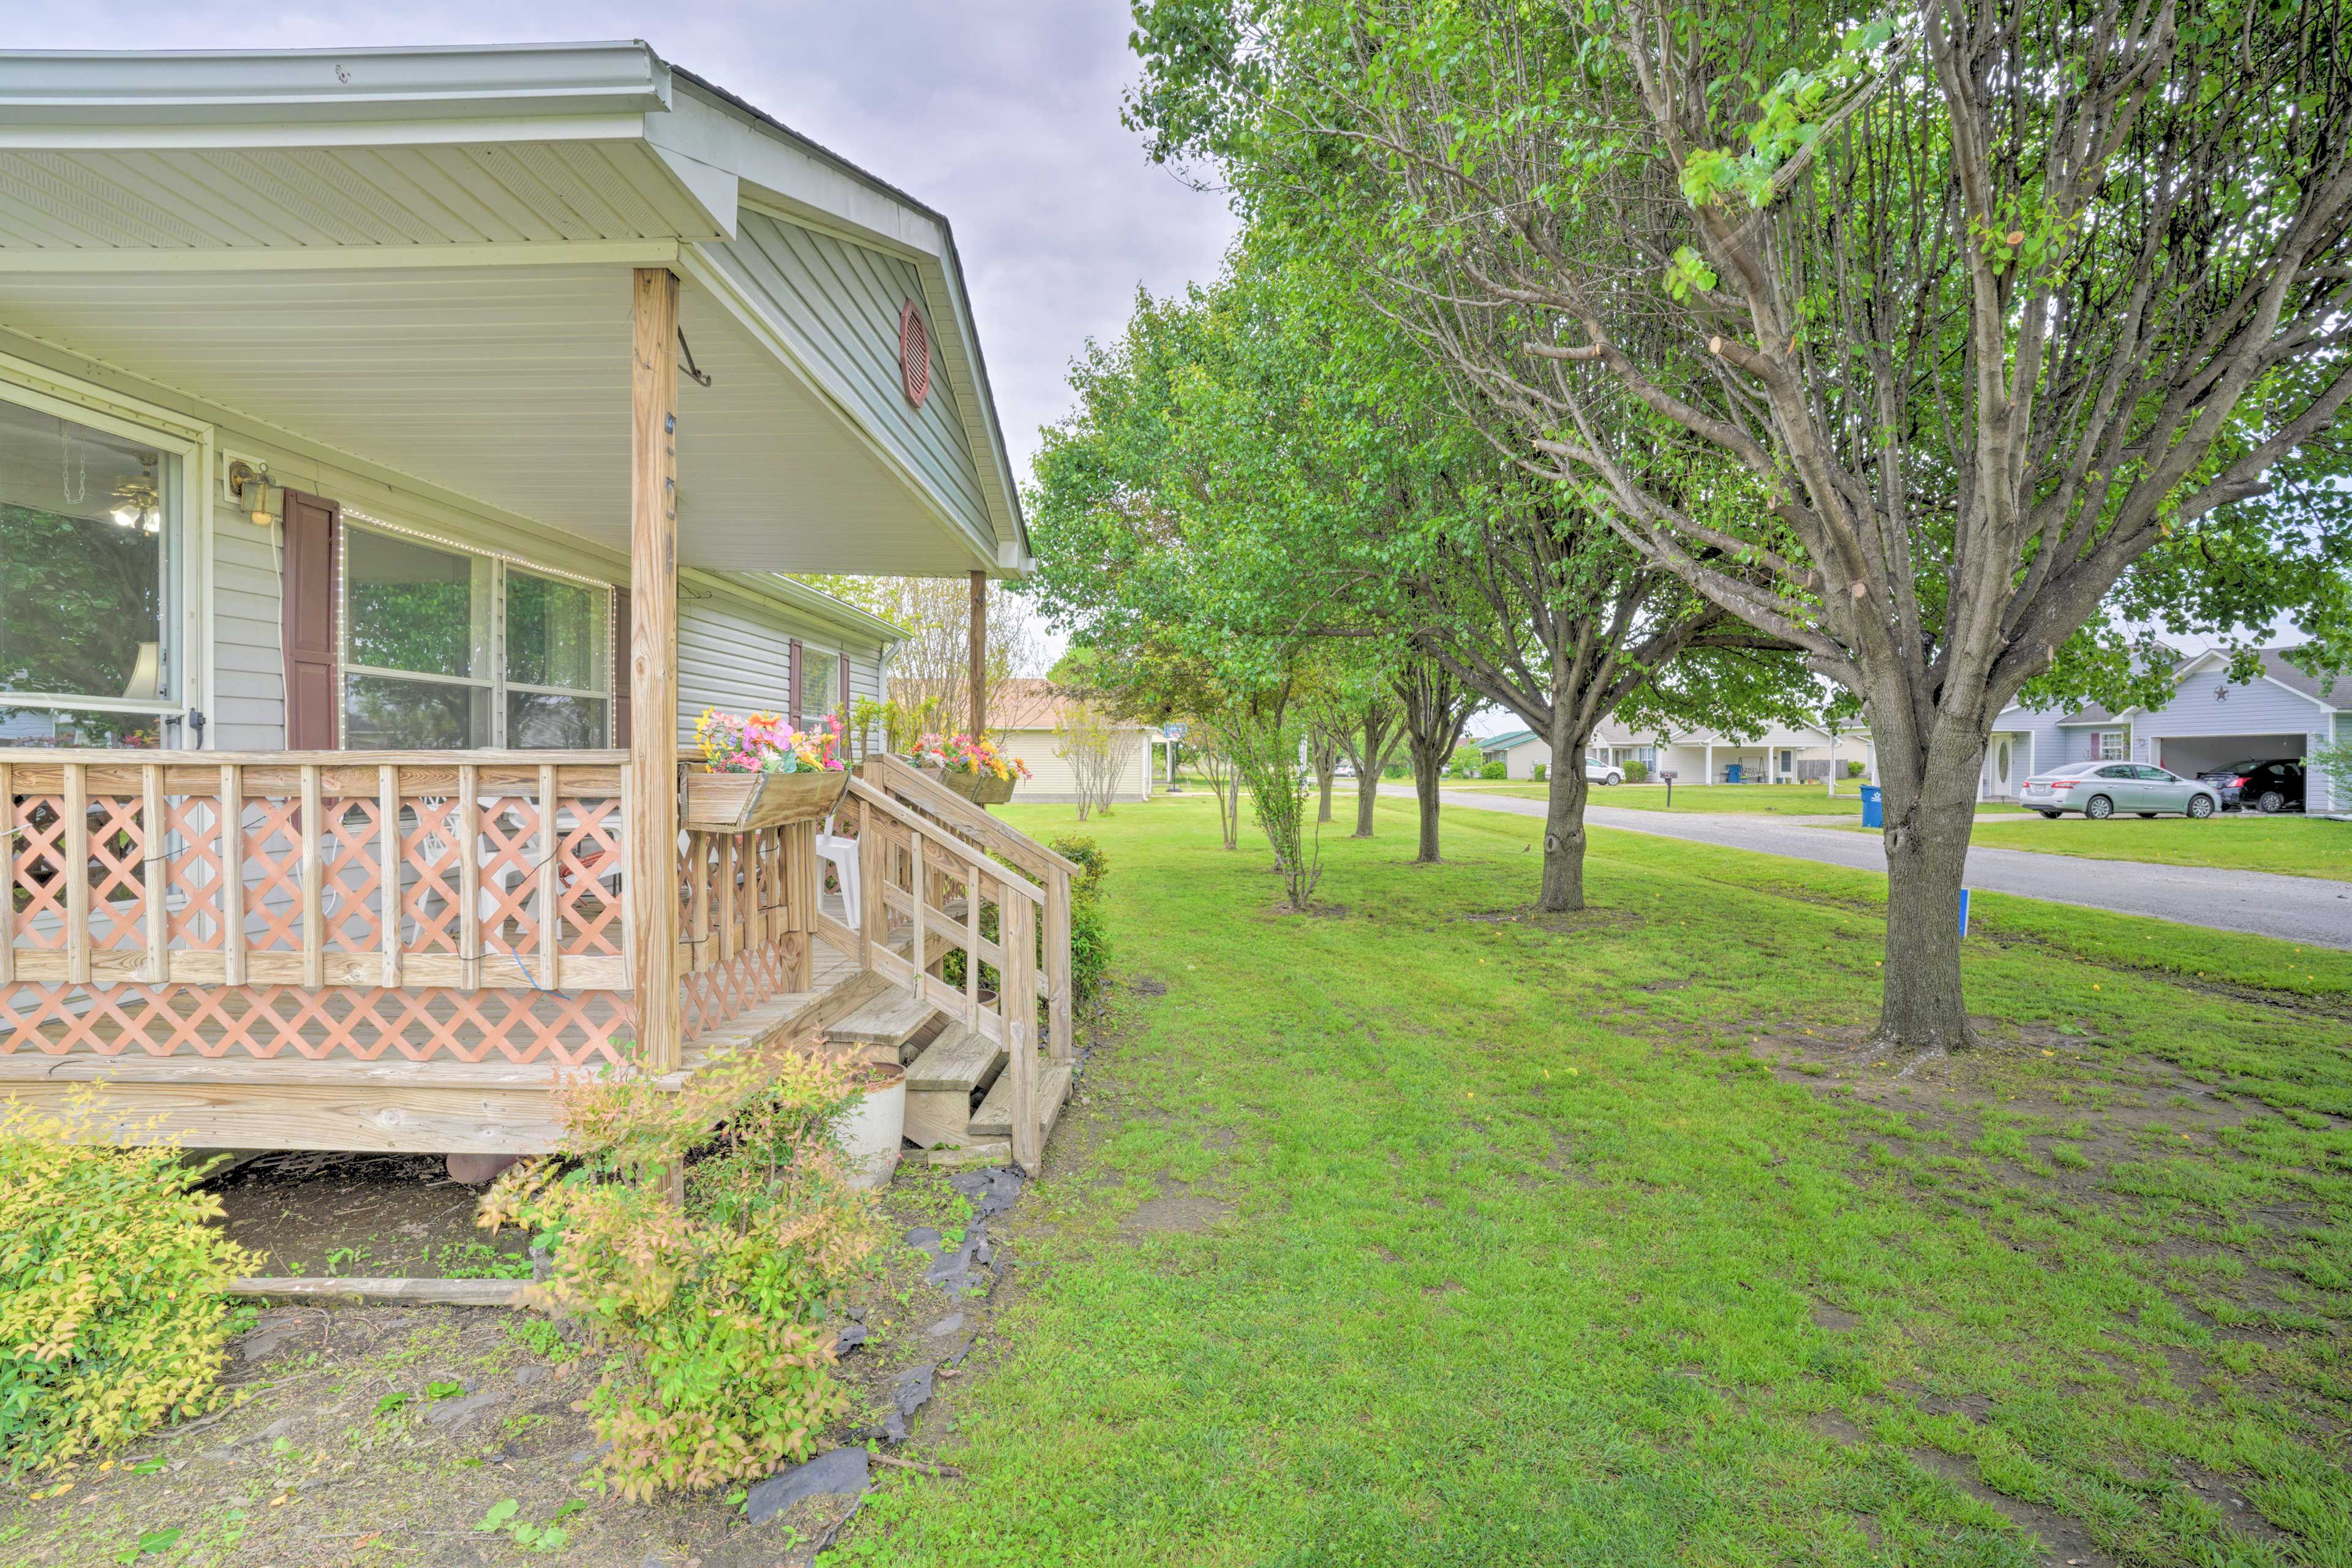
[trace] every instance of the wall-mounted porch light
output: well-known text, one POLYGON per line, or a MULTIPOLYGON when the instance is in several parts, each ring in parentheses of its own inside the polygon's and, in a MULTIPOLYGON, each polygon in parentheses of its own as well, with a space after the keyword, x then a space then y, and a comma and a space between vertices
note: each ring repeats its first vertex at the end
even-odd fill
POLYGON ((266 465, 256 465, 242 458, 230 460, 226 476, 228 488, 255 526, 268 528, 275 521, 269 501, 269 477, 266 465))

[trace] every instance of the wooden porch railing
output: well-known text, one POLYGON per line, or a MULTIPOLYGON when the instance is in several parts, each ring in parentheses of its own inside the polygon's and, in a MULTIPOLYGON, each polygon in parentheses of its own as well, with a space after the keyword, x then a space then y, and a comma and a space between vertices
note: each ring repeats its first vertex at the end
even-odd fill
MULTIPOLYGON (((1039 1100, 1041 1021, 1046 1060, 1066 1065, 1074 1055, 1070 954, 1071 884, 1078 868, 897 757, 877 753, 862 761, 845 805, 865 843, 866 823, 877 824, 872 864, 887 869, 861 875, 883 895, 866 899, 866 946, 887 945, 873 920, 898 915, 929 933, 919 953, 910 943, 908 973, 876 966, 1006 1046, 1013 1083, 1013 1157, 1027 1169, 1037 1170, 1049 1110, 1039 1100), (929 972, 946 952, 959 949, 967 953, 961 1012, 945 980, 929 972), (994 1006, 982 1005, 974 980, 982 963, 997 969, 1003 979, 994 1006), (997 938, 987 940, 982 925, 984 906, 997 910, 997 938), (981 897, 970 894, 976 877, 981 897)), ((899 961, 893 946, 885 964, 899 961)))
POLYGON ((854 827, 860 848, 861 925, 856 931, 821 912, 817 929, 827 940, 856 952, 861 964, 961 1021, 967 1028, 1004 1047, 1013 1088, 1013 1156, 1029 1169, 1038 1169, 1044 1127, 1035 1082, 1038 985, 1035 943, 1044 899, 1036 889, 939 824, 901 805, 861 777, 853 776, 836 818, 836 828, 854 827), (935 970, 949 952, 964 953, 961 985, 952 984, 935 970), (999 977, 992 995, 984 987, 983 965, 999 977))
POLYGON ((1067 1059, 1073 1053, 1071 948, 1071 889, 1079 866, 1001 821, 898 757, 876 752, 861 763, 860 775, 902 805, 931 818, 969 843, 1018 868, 1043 894, 1044 983, 1047 1015, 1046 1037, 1049 1050, 1058 1059, 1067 1059))
MULTIPOLYGON (((616 752, 177 753, 0 749, 0 861, 9 899, 0 909, 0 1052, 583 1062, 620 1059, 638 1034, 631 929, 625 906, 626 753, 616 752)), ((682 834, 677 894, 681 902, 679 1005, 688 1043, 775 996, 811 988, 817 874, 808 825, 744 834, 682 834)))

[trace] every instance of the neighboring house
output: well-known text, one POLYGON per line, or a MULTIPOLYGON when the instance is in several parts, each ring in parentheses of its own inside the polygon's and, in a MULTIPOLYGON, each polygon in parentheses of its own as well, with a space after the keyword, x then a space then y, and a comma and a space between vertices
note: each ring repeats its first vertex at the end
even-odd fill
POLYGON ((1875 780, 1876 762, 1866 731, 1848 727, 1834 734, 1820 724, 1770 724, 1752 738, 1732 738, 1709 730, 1635 731, 1632 727, 1612 720, 1596 731, 1589 754, 1593 761, 1622 766, 1628 761, 1642 761, 1654 779, 1662 772, 1674 772, 1681 783, 1820 783, 1835 773, 1843 781, 1849 762, 1864 762, 1866 777, 1875 780))
MULTIPOLYGON (((1031 778, 1020 785, 1015 798, 1035 802, 1076 802, 1078 793, 1076 775, 1070 761, 1059 754, 1062 743, 1056 730, 1071 700, 1044 679, 1016 679, 1005 680, 992 695, 991 726, 1004 751, 1029 767, 1031 778)), ((1113 721, 1114 757, 1118 766, 1115 803, 1150 800, 1154 776, 1154 742, 1160 734, 1155 727, 1135 721, 1113 721)))
MULTIPOLYGON (((811 824, 684 831, 675 744, 705 707, 780 710, 804 722, 886 685, 889 627, 779 573, 1018 577, 1032 561, 955 245, 945 217, 638 43, 352 50, 0 53, 0 831, 87 838, 86 852, 0 855, 0 1095, 55 1099, 77 1076, 124 1064, 114 1137, 178 1132, 192 1145, 520 1152, 554 1146, 557 1069, 633 1059, 658 1073, 696 1071, 700 1041, 795 1038, 929 966, 890 946, 886 856, 868 857, 863 912, 821 904, 811 824)), ((1019 836, 881 768, 852 788, 841 816, 986 880, 1019 836)), ((1067 1047, 1066 903, 1024 889, 994 901, 1045 921, 1046 960, 996 1002, 957 1002, 957 1018, 1003 1042, 1034 1040, 1028 987, 1042 986, 1067 1047)), ((1025 1162, 1058 1094, 1058 1060, 1019 1079, 1011 1149, 1025 1162)), ((1051 889, 1064 867, 1024 848, 1013 863, 1051 889)))
POLYGON ((1492 737, 1475 740, 1482 760, 1489 763, 1499 760, 1506 764, 1507 778, 1522 780, 1534 778, 1537 766, 1549 767, 1551 750, 1549 743, 1530 731, 1522 729, 1492 737))
MULTIPOLYGON (((2352 679, 2315 679, 2288 661, 2289 647, 2261 650, 2262 672, 2249 682, 2228 679, 2229 655, 2217 651, 2184 659, 2175 671, 2175 696, 2159 709, 2134 707, 2114 714, 2095 705, 2060 713, 2012 705, 1997 719, 1979 784, 1985 798, 2013 798, 2023 778, 2069 763, 2103 759, 2148 762, 2183 774, 2245 759, 2300 759, 2336 740, 2352 741, 2352 679)), ((2306 784, 2310 810, 2346 809, 2352 802, 2332 802, 2328 779, 2315 769, 2306 784)))

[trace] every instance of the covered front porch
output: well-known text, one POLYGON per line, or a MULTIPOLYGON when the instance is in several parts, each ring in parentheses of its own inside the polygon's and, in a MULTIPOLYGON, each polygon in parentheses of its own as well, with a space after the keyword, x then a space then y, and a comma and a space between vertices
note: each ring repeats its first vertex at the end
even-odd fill
POLYGON ((185 57, 43 56, 12 61, 0 99, 0 500, 9 510, 0 619, 34 603, 100 542, 117 568, 50 640, 86 656, 0 658, 0 1094, 52 1102, 102 1081, 105 1138, 218 1146, 520 1153, 553 1146, 566 1075, 626 1069, 680 1084, 720 1049, 839 1049, 885 1056, 970 1040, 974 1095, 1001 1078, 998 1110, 956 1130, 1033 1167, 1068 1077, 1067 864, 887 757, 866 757, 830 823, 861 864, 859 900, 831 890, 812 821, 730 832, 683 816, 679 739, 711 692, 810 724, 852 708, 854 658, 760 618, 812 595, 777 573, 999 577, 1026 569, 1026 543, 946 221, 635 44, 244 58, 236 72, 185 57), (191 205, 173 183, 200 178, 236 200, 191 205), (682 661, 681 605, 701 614, 682 661))

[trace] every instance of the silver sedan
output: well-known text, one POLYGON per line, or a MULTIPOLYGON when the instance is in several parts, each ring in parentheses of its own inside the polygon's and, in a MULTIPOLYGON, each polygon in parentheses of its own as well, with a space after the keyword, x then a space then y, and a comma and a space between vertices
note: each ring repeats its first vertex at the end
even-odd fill
POLYGON ((2221 807, 2220 796, 2212 787, 2149 764, 2113 762, 2079 763, 2035 774, 2022 784, 2020 803, 2052 819, 2068 812, 2076 812, 2098 821, 2126 811, 2147 818, 2168 812, 2200 819, 2210 817, 2221 807))

